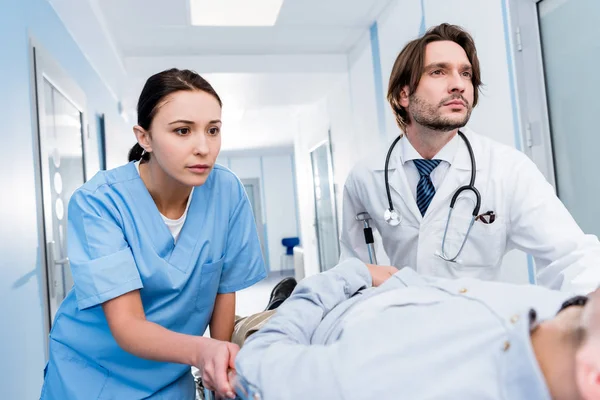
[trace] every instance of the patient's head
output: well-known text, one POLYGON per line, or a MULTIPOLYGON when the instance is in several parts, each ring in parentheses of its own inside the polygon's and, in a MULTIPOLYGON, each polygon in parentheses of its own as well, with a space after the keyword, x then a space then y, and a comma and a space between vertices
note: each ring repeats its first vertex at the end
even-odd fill
POLYGON ((580 399, 589 400, 600 400, 600 289, 586 297, 576 297, 567 301, 554 318, 540 323, 532 333, 532 342, 535 354, 553 399, 558 400, 576 400, 580 399))
POLYGON ((600 399, 600 289, 589 295, 589 299, 586 304, 580 312, 579 319, 579 325, 575 331, 577 336, 578 344, 575 356, 575 375, 576 383, 582 398, 587 400, 600 399))

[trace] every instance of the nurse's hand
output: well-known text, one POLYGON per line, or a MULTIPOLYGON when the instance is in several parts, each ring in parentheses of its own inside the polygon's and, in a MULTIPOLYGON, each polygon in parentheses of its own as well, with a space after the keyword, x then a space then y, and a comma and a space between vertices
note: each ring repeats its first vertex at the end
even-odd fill
POLYGON ((369 264, 366 264, 367 268, 368 268, 372 278, 372 285, 375 287, 380 285, 383 283, 398 271, 398 268, 391 266, 381 266, 369 264))
POLYGON ((234 390, 229 382, 228 375, 228 370, 236 368, 234 363, 236 355, 239 351, 239 346, 229 342, 222 341, 201 337, 201 341, 198 350, 198 365, 195 366, 200 370, 204 386, 209 390, 215 391, 218 395, 233 399, 235 398, 234 390))

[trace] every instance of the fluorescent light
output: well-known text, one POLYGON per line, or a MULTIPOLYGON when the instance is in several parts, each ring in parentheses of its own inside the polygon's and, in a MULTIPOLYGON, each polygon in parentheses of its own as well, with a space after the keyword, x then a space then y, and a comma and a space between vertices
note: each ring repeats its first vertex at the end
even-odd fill
POLYGON ((192 25, 203 26, 273 26, 276 22, 284 0, 190 0, 190 7, 191 21, 192 25))

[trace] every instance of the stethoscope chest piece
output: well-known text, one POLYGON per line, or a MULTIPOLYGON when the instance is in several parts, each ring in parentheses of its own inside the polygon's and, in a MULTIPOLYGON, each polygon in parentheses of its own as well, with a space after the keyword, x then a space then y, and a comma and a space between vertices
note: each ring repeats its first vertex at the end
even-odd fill
POLYGON ((391 226, 398 226, 401 222, 401 216, 396 210, 390 209, 389 208, 385 210, 384 214, 384 218, 387 224, 391 226))

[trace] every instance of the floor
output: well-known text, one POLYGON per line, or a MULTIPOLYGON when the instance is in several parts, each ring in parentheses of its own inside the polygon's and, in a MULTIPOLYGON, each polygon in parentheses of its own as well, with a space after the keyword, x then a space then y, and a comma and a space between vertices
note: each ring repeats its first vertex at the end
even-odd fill
POLYGON ((266 279, 244 290, 237 292, 236 297, 236 314, 240 316, 245 316, 264 311, 269 301, 271 291, 276 284, 283 279, 290 276, 293 276, 293 271, 284 271, 270 274, 266 279))
MULTIPOLYGON (((247 316, 264 311, 269 302, 271 292, 276 284, 286 277, 294 276, 294 271, 290 270, 291 271, 279 271, 272 273, 266 278, 250 287, 240 291, 236 292, 236 316, 247 316)), ((210 330, 208 327, 203 336, 210 337, 210 330)))

